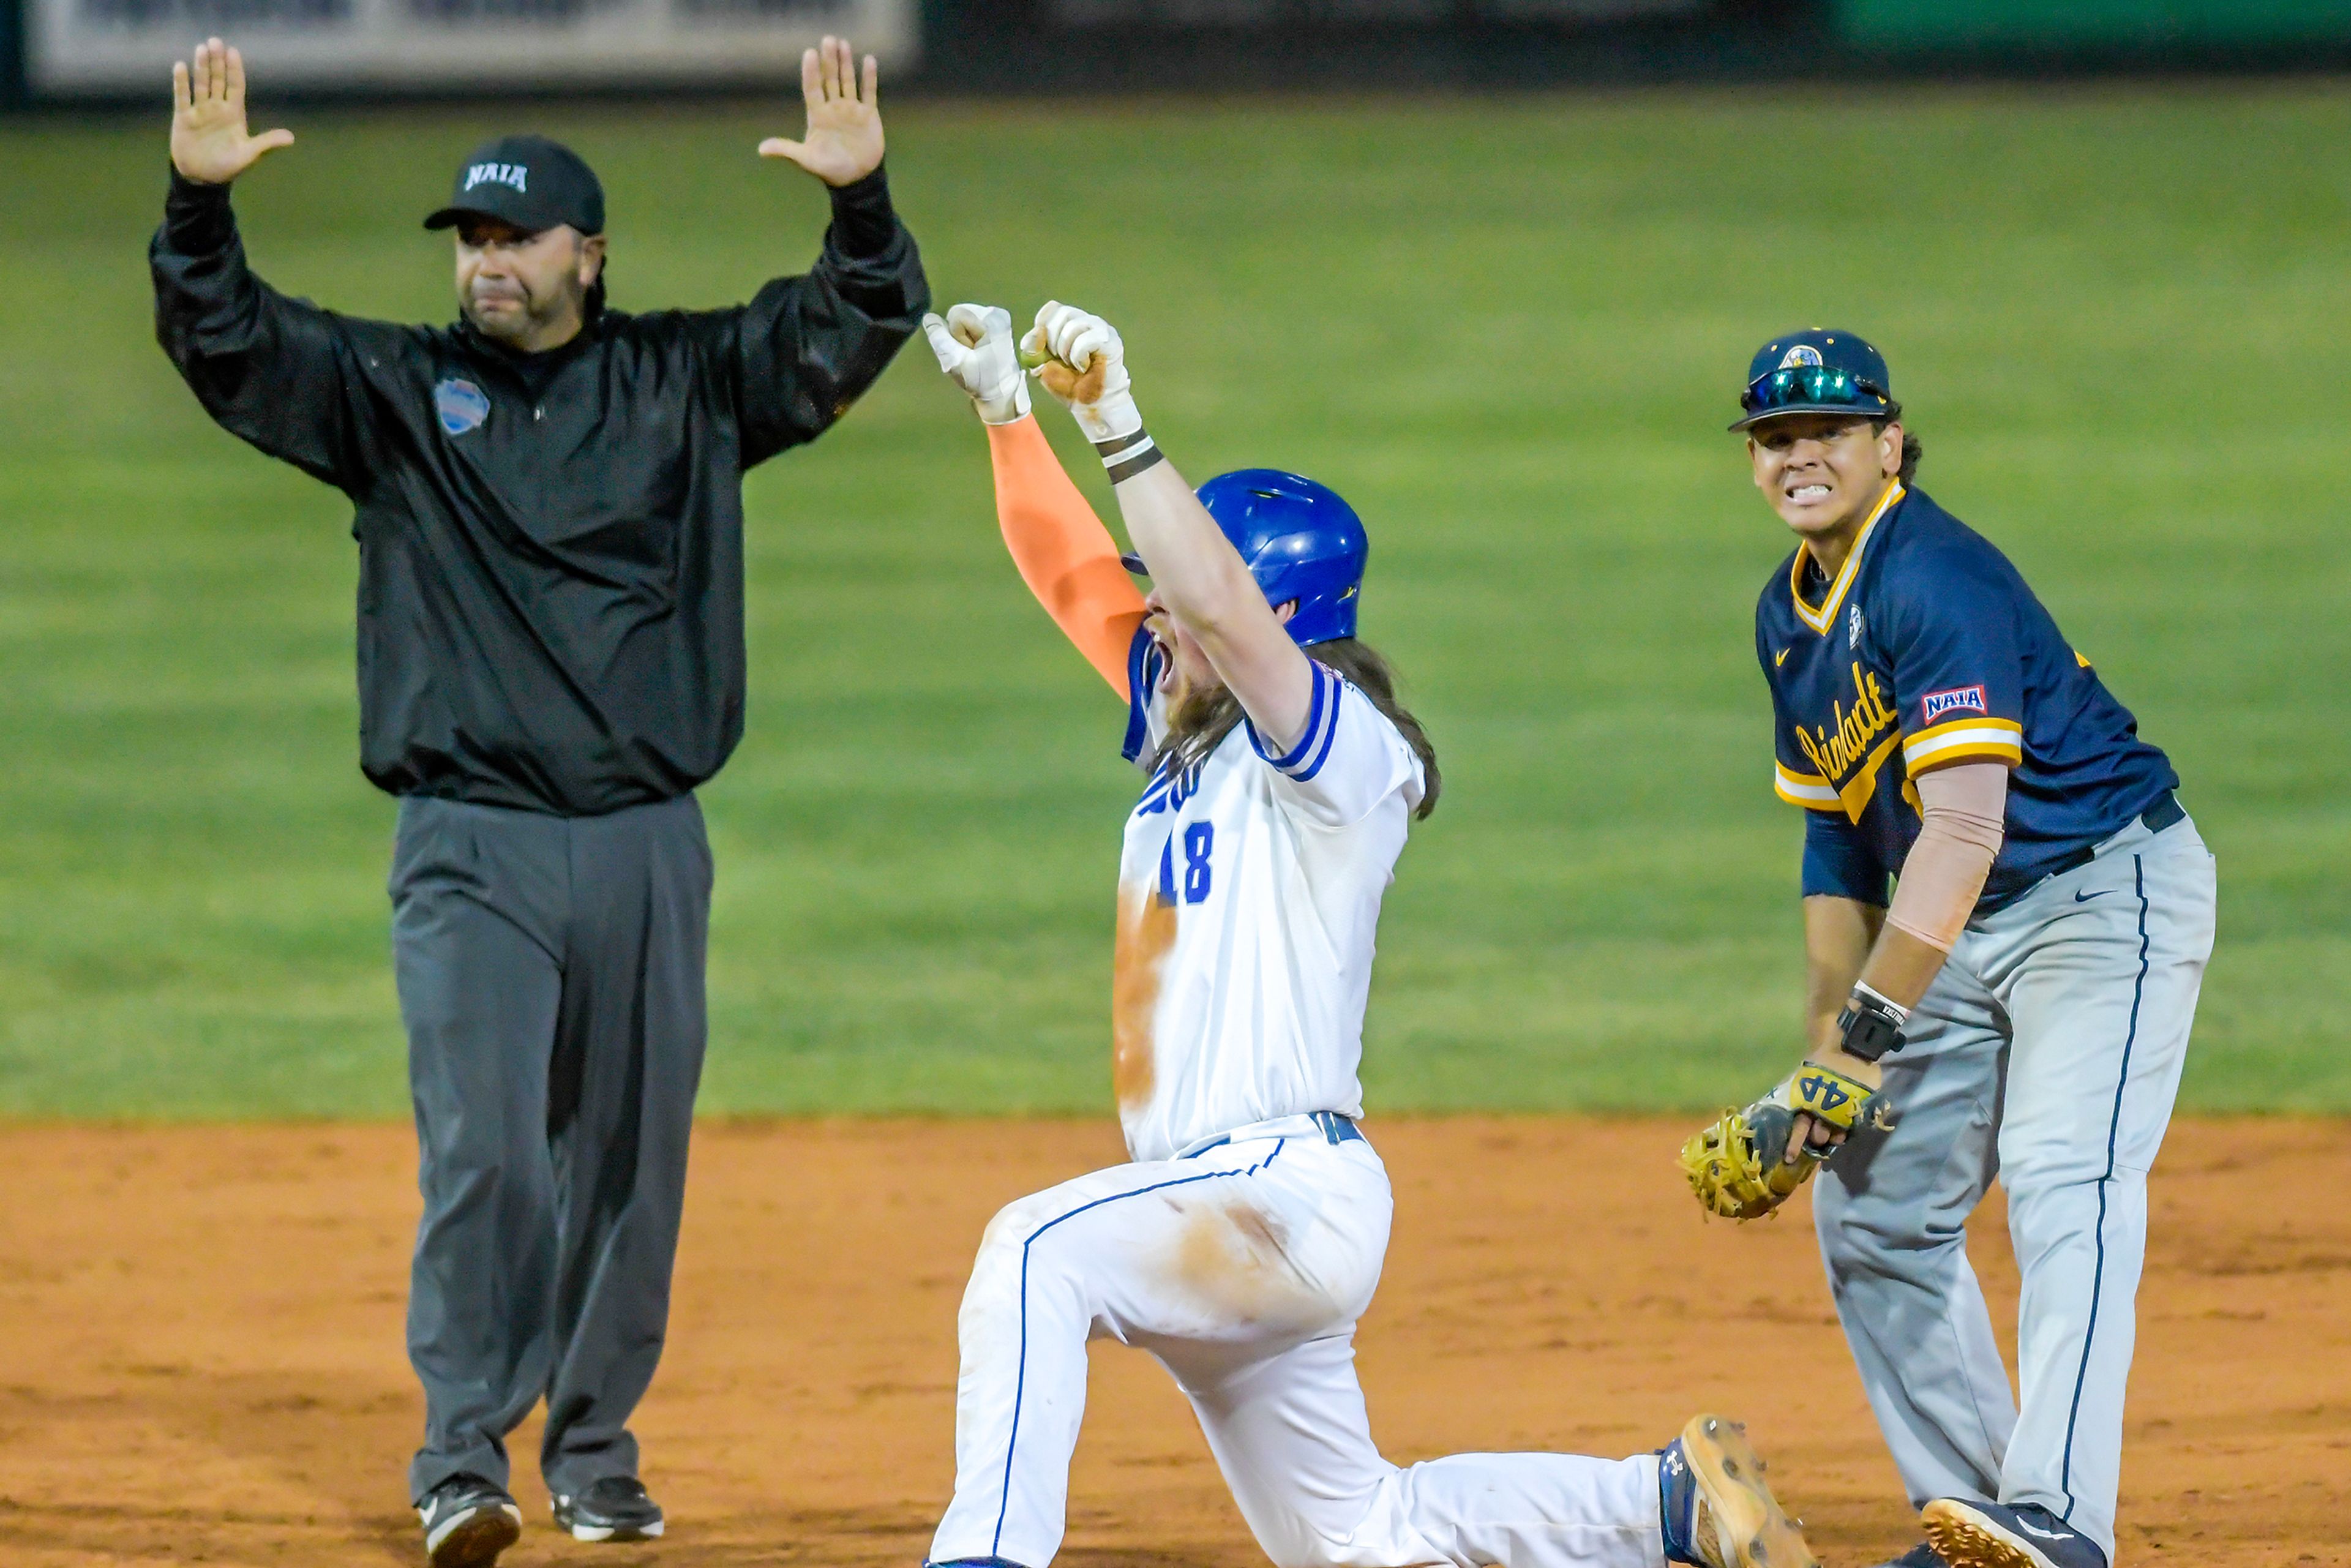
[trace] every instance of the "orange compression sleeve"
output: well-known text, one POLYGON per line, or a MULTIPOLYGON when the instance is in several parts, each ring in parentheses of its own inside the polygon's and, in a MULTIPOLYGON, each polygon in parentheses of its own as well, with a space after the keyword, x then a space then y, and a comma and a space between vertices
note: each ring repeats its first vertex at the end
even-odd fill
POLYGON ((1029 590, 1075 646, 1122 697, 1128 695, 1128 654, 1145 610, 1144 597, 1122 564, 1113 538, 1063 469, 1033 416, 988 427, 999 526, 1010 554, 1029 590))

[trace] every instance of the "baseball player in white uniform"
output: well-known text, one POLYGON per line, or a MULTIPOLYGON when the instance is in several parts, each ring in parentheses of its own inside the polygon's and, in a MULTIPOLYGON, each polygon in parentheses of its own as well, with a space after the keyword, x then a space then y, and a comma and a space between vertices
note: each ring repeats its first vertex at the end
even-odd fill
POLYGON ((1189 489, 1142 427, 1116 332, 1097 316, 1049 303, 1017 353, 1006 311, 965 304, 925 323, 935 351, 988 426, 1002 530, 1025 579, 1078 647, 1129 704, 1127 749, 1147 781, 1125 821, 1119 888, 1113 1077, 1131 1160, 1009 1204, 987 1227, 961 1309, 956 1490, 929 1551, 930 1563, 1048 1568, 1063 1538, 1069 1462, 1081 1427, 1090 1339, 1106 1336, 1154 1354, 1189 1398, 1247 1524, 1280 1568, 1505 1564, 1512 1568, 1800 1568, 1815 1561, 1733 1423, 1699 1416, 1662 1450, 1615 1460, 1553 1454, 1460 1455, 1399 1469, 1374 1448, 1353 1365, 1353 1331, 1378 1283, 1393 1209, 1384 1166, 1357 1127, 1361 1035, 1380 903, 1411 823, 1435 802, 1435 756, 1416 722, 1395 704, 1385 664, 1353 635, 1366 541, 1359 521, 1335 493, 1291 474, 1252 469, 1189 489), (1102 454, 1137 555, 1122 558, 1029 418, 1024 357, 1102 454), (1149 564, 1147 599, 1126 575, 1149 564))

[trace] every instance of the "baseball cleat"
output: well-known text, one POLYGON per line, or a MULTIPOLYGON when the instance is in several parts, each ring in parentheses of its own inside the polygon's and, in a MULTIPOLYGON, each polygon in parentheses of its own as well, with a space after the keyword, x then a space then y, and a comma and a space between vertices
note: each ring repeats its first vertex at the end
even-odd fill
POLYGON ((2008 1506, 1941 1498, 1927 1503, 1921 1516, 1930 1544, 1952 1568, 2108 1568, 2101 1547, 2038 1505, 2008 1506))
POLYGON ((582 1542, 621 1542, 648 1540, 662 1537, 665 1527, 664 1512, 635 1477, 605 1477, 591 1483, 577 1495, 559 1494, 552 1500, 555 1524, 582 1542))
POLYGON ((1667 1560, 1705 1568, 1820 1568, 1820 1561, 1804 1540, 1800 1522, 1785 1513, 1763 1479, 1765 1466, 1745 1437, 1743 1426, 1715 1416, 1702 1415, 1694 1417, 1659 1456, 1661 1507, 1667 1560))
POLYGON ((522 1514, 507 1491, 478 1477, 460 1473, 439 1483, 416 1504, 431 1568, 486 1568, 519 1538, 522 1514))

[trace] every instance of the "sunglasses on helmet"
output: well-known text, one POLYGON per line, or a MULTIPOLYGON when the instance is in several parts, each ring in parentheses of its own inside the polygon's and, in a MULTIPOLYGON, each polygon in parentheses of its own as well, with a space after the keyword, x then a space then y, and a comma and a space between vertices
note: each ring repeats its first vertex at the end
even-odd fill
POLYGON ((1740 408, 1750 418, 1782 409, 1848 408, 1868 413, 1881 412, 1890 401, 1885 389, 1845 370, 1822 365, 1802 365, 1777 369, 1753 380, 1741 394, 1740 408))

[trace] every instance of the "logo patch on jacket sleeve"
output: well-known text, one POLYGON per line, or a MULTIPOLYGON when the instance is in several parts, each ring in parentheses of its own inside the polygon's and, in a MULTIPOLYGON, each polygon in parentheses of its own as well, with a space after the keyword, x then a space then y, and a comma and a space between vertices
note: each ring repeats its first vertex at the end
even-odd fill
POLYGON ((1924 721, 1930 726, 1941 716, 1968 711, 1989 715, 1984 686, 1978 685, 1926 694, 1923 699, 1924 721))
POLYGON ((440 424, 446 434, 454 437, 476 428, 485 423, 490 412, 490 403, 482 391, 468 380, 449 378, 437 382, 434 390, 434 402, 440 424))

